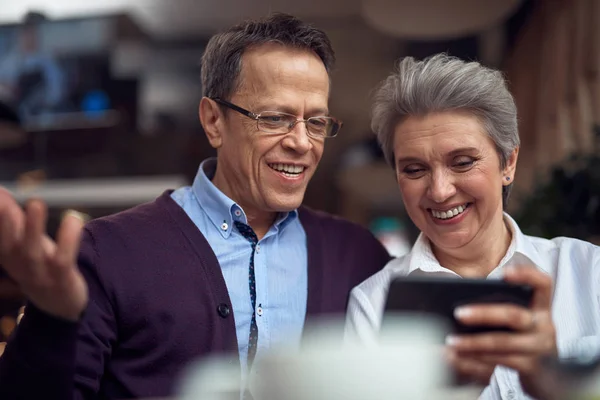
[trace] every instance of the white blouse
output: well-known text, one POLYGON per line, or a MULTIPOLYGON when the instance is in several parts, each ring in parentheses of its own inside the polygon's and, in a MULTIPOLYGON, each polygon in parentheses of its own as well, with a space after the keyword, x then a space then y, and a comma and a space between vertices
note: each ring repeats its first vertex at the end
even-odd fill
MULTIPOLYGON (((502 278, 504 268, 509 265, 526 264, 533 264, 553 278, 554 286, 552 314, 557 333, 558 354, 561 359, 587 358, 600 355, 600 247, 577 239, 560 237, 550 240, 524 235, 516 223, 508 214, 503 214, 512 232, 512 240, 506 254, 496 268, 488 275, 487 279, 497 279, 502 278)), ((418 274, 429 273, 439 273, 456 274, 440 265, 433 254, 428 240, 422 233, 408 255, 390 261, 387 266, 352 290, 349 303, 346 324, 346 334, 365 343, 374 343, 380 327, 389 285, 394 278, 407 275, 418 270, 418 274)), ((491 400, 502 399, 510 400, 519 399, 530 399, 522 390, 517 372, 508 368, 499 366, 495 370, 490 382, 479 399, 491 400)))

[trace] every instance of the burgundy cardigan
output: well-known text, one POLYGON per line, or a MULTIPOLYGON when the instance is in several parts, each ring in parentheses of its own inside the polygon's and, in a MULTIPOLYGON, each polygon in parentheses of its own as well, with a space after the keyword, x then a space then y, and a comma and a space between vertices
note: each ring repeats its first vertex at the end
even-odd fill
MULTIPOLYGON (((90 300, 81 322, 72 323, 51 317, 30 305, 0 360, 0 399, 80 399, 158 397, 173 395, 178 378, 186 364, 208 354, 237 352, 237 341, 232 307, 218 261, 205 238, 183 210, 170 198, 170 192, 166 192, 154 201, 114 215, 94 220, 86 225, 80 251, 79 266, 89 285, 90 300)), ((345 220, 301 207, 299 217, 307 235, 308 269, 307 319, 320 315, 344 313, 351 289, 384 266, 391 257, 370 232, 345 220)))

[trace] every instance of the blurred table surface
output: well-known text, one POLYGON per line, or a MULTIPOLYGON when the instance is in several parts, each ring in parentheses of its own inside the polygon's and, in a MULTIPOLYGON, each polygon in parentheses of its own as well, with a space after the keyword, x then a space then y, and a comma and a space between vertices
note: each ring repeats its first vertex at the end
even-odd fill
POLYGON ((127 207, 132 206, 153 200, 168 189, 176 189, 189 183, 184 175, 159 175, 155 176, 139 176, 104 178, 82 179, 50 180, 24 185, 20 185, 14 182, 0 182, 0 186, 10 191, 18 202, 23 203, 28 199, 34 197, 45 201, 48 206, 61 208, 74 207, 127 207))
MULTIPOLYGON (((480 396, 482 389, 474 387, 463 387, 461 388, 455 388, 449 389, 439 393, 440 397, 436 395, 433 400, 476 400, 480 396)), ((157 398, 146 398, 140 400, 168 400, 195 399, 196 397, 187 393, 179 397, 157 398)), ((226 397, 221 397, 220 398, 218 394, 210 399, 217 399, 226 397)), ((198 397, 198 400, 205 400, 199 397, 198 397)))

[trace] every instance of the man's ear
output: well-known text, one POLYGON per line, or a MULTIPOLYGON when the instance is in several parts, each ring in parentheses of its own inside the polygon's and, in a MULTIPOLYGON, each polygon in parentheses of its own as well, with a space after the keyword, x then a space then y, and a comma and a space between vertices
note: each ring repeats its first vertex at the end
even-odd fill
POLYGON ((224 129, 224 114, 217 103, 207 97, 203 97, 200 102, 199 107, 199 117, 207 138, 211 146, 216 149, 221 147, 223 140, 222 136, 224 129))
POLYGON ((503 185, 507 185, 514 182, 516 168, 519 150, 519 147, 516 147, 511 154, 507 160, 507 162, 502 174, 504 178, 503 179, 503 185))

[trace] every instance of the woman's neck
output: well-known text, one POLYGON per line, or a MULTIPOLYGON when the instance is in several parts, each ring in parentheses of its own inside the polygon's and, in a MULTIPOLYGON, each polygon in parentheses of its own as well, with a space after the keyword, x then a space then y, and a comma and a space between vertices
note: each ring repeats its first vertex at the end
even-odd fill
POLYGON ((496 268, 506 253, 510 245, 513 235, 502 217, 494 226, 489 226, 487 230, 479 238, 477 237, 469 243, 461 248, 448 250, 436 248, 432 242, 432 250, 438 261, 442 266, 465 278, 485 278, 496 268), (493 232, 501 232, 500 236, 493 232))

